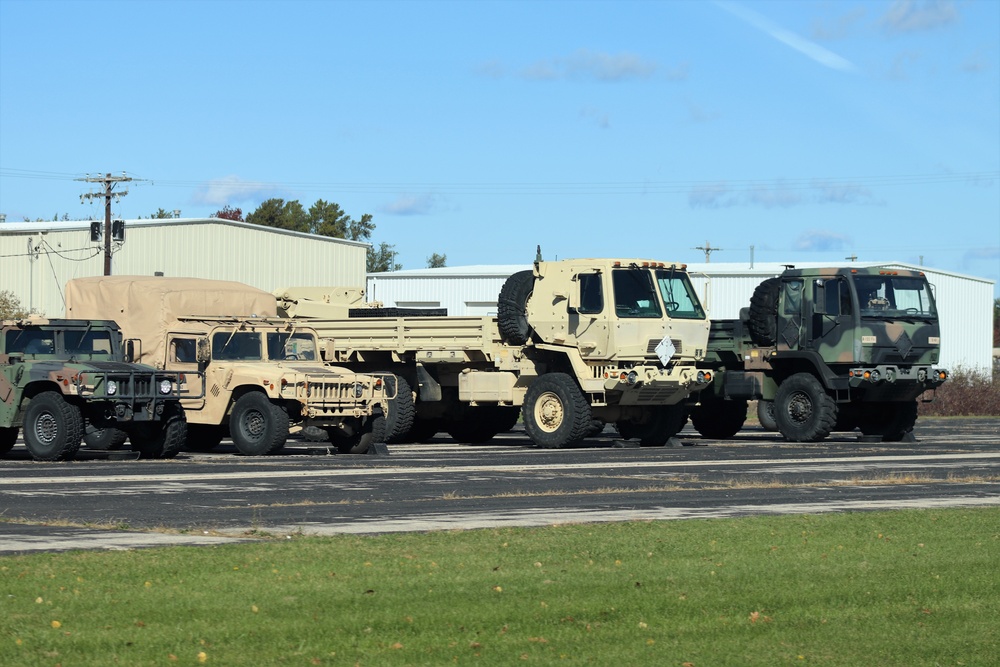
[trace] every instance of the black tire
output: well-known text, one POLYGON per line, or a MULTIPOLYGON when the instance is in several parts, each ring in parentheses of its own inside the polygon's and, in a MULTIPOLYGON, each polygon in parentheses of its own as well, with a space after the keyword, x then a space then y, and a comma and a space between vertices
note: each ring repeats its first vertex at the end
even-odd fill
POLYGON ((386 378, 386 383, 395 389, 396 396, 389 400, 388 413, 386 417, 386 442, 391 443, 401 442, 413 425, 415 417, 415 411, 414 400, 411 386, 405 378, 393 375, 386 378))
POLYGON ((165 406, 164 412, 160 421, 140 423, 133 426, 130 433, 130 438, 133 451, 138 453, 140 458, 147 459, 173 458, 184 448, 187 437, 187 423, 183 409, 177 401, 165 406))
POLYGON ((592 415, 590 407, 582 391, 573 378, 565 373, 553 372, 537 377, 527 389, 522 412, 526 432, 536 446, 543 448, 562 448, 571 446, 585 437, 589 431, 592 423, 592 415))
POLYGON ((833 399, 824 389, 817 378, 810 374, 805 372, 792 375, 781 383, 775 396, 775 417, 779 432, 789 441, 798 442, 814 442, 821 441, 829 435, 837 421, 837 405, 833 399))
POLYGON ((234 444, 240 453, 247 456, 262 456, 283 447, 289 432, 289 418, 286 412, 275 407, 264 394, 255 391, 243 395, 236 402, 232 410, 229 423, 230 434, 234 444))
POLYGON ((699 405, 692 409, 690 415, 692 425, 704 438, 719 439, 728 439, 736 435, 743 427, 747 417, 748 409, 747 401, 739 399, 723 400, 713 396, 709 398, 703 398, 699 405))
POLYGON ((86 447, 90 449, 107 451, 110 450, 120 450, 128 438, 128 433, 120 428, 114 427, 108 427, 100 428, 88 422, 85 425, 85 430, 83 438, 83 442, 86 447))
POLYGON ((768 431, 778 431, 774 413, 774 401, 760 399, 757 402, 757 416, 761 427, 768 431))
POLYGON ((686 423, 688 417, 687 410, 682 402, 671 406, 658 406, 646 408, 642 421, 624 421, 616 422, 615 426, 622 438, 627 439, 639 439, 641 447, 653 447, 665 445, 667 441, 681 431, 686 423))
POLYGON ((896 403, 878 403, 862 404, 862 414, 859 425, 863 434, 867 436, 872 435, 881 436, 884 442, 898 442, 913 430, 918 417, 918 406, 916 400, 896 403))
POLYGON ((413 443, 426 443, 433 439, 442 428, 442 423, 440 419, 436 418, 425 418, 415 417, 414 422, 410 429, 405 435, 400 438, 400 442, 413 443))
POLYGON ((1 456, 9 452, 14 446, 18 437, 19 429, 15 427, 0 427, 0 456, 1 456))
POLYGON ((187 433, 184 447, 187 451, 196 452, 209 452, 214 450, 219 446, 224 435, 224 427, 216 425, 196 424, 187 424, 187 433))
POLYGON ((26 447, 35 461, 47 461, 70 460, 75 456, 81 445, 84 431, 84 421, 79 407, 69 403, 57 392, 45 391, 32 398, 25 410, 23 432, 26 447))
POLYGON ((777 325, 777 308, 780 285, 780 278, 771 278, 760 283, 755 289, 750 301, 749 315, 747 326, 751 340, 758 346, 770 346, 775 345, 777 325))
POLYGON ((378 414, 361 419, 350 418, 350 432, 337 428, 329 429, 329 440, 341 454, 366 454, 373 443, 385 442, 387 425, 385 416, 378 414))
POLYGON ((522 345, 530 339, 532 329, 527 319, 526 306, 534 288, 534 277, 531 269, 512 274, 504 283, 498 296, 498 329, 504 342, 513 345, 522 345))
POLYGON ((322 442, 328 442, 330 437, 326 429, 316 426, 309 426, 303 427, 300 433, 303 438, 308 441, 317 443, 322 442))

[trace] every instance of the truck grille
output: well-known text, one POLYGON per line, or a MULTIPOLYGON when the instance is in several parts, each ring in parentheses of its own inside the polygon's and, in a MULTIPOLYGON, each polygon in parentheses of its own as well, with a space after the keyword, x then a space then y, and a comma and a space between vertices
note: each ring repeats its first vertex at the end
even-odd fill
MULTIPOLYGON (((656 357, 656 348, 662 339, 651 339, 647 346, 646 355, 656 357)), ((681 340, 671 338, 671 341, 676 351, 677 356, 683 354, 683 345, 681 340)))

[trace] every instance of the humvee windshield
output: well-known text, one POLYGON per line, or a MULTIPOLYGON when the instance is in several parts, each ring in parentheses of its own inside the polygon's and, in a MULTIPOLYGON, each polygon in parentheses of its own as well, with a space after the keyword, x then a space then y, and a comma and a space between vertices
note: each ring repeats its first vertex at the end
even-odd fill
POLYGON ((658 269, 656 273, 656 280, 660 290, 667 313, 671 318, 686 319, 705 319, 705 314, 687 274, 669 269, 658 269))
POLYGON ((267 341, 268 359, 273 360, 318 360, 317 347, 315 338, 312 334, 306 333, 272 332, 266 335, 267 341))
POLYGON ((880 319, 894 319, 910 317, 919 318, 936 318, 936 309, 929 285, 924 278, 882 275, 878 276, 856 276, 855 280, 862 317, 880 319))
POLYGON ((315 360, 319 358, 315 336, 307 332, 294 333, 285 331, 273 332, 243 331, 216 331, 212 337, 212 358, 221 361, 246 361, 315 360))

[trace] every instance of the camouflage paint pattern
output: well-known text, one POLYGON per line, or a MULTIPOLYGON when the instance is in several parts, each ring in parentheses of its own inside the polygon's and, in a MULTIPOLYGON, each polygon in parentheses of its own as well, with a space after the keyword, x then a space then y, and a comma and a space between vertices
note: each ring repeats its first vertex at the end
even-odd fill
POLYGON ((56 391, 69 401, 80 406, 85 418, 93 423, 114 422, 124 425, 131 423, 160 421, 168 403, 178 403, 186 391, 185 379, 179 374, 124 361, 120 331, 114 322, 34 318, 15 321, 3 321, 0 327, 0 428, 21 427, 25 402, 42 391, 56 391))

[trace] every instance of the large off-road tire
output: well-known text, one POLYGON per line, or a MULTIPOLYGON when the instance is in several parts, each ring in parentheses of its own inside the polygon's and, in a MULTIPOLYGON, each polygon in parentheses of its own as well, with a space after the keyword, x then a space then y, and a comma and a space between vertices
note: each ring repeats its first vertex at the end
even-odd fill
POLYGON ((859 426, 863 434, 867 436, 881 436, 884 442, 898 442, 913 430, 918 417, 918 406, 916 401, 861 404, 861 414, 859 426))
POLYGON ((174 458, 184 447, 187 436, 187 424, 185 414, 180 404, 175 402, 165 406, 164 412, 160 421, 139 423, 132 426, 130 436, 133 451, 139 453, 140 458, 147 459, 174 458))
POLYGON ((425 418, 415 417, 414 422, 410 429, 407 433, 400 437, 399 442, 410 443, 426 443, 433 439, 436 434, 442 430, 442 421, 437 418, 425 418))
POLYGON ((243 395, 236 402, 232 410, 229 423, 230 434, 234 444, 241 454, 249 456, 261 456, 282 448, 289 434, 289 418, 287 413, 273 405, 264 394, 255 391, 243 395))
POLYGON ((534 280, 533 271, 525 270, 513 274, 506 280, 499 293, 497 314, 499 331, 504 342, 513 345, 522 345, 530 339, 532 329, 527 319, 526 306, 534 288, 534 280))
POLYGON ((837 420, 837 404, 813 375, 803 372, 792 375, 780 384, 775 397, 775 417, 779 432, 789 441, 798 442, 814 442, 822 440, 830 434, 837 420))
POLYGON ((351 418, 349 431, 339 428, 329 428, 329 438, 340 454, 365 454, 375 442, 385 442, 387 425, 385 416, 378 414, 361 419, 351 418))
POLYGON ((4 455, 14 447, 18 436, 19 430, 17 427, 0 427, 0 456, 4 455))
POLYGON ((225 430, 223 426, 218 425, 194 424, 189 423, 187 426, 187 433, 184 447, 187 451, 196 452, 209 452, 214 450, 220 445, 221 441, 225 434, 225 430))
POLYGON ((777 308, 780 285, 780 278, 771 278, 760 283, 755 289, 750 301, 749 314, 747 325, 751 340, 758 346, 771 346, 775 344, 777 333, 777 308))
POLYGON ((45 391, 32 398, 25 410, 23 432, 25 444, 35 461, 45 461, 70 460, 75 456, 81 445, 84 431, 84 421, 79 407, 67 402, 61 394, 53 391, 45 391))
POLYGON ((388 413, 386 417, 386 443, 392 443, 403 442, 402 438, 408 433, 413 425, 415 417, 415 409, 412 388, 406 379, 400 376, 391 375, 386 378, 386 382, 390 387, 395 389, 395 397, 388 401, 388 413))
POLYGON ((757 401, 757 416, 761 427, 767 431, 777 431, 778 429, 775 418, 774 409, 774 401, 761 399, 757 401))
POLYGON ((537 377, 527 389, 522 412, 526 432, 536 446, 544 448, 563 448, 573 445, 586 436, 590 429, 592 421, 591 409, 582 391, 573 378, 565 373, 553 372, 537 377))
POLYGON ((120 450, 128 438, 128 433, 120 428, 114 427, 98 427, 88 422, 85 425, 85 430, 83 438, 83 443, 87 448, 97 450, 120 450))
POLYGON ((725 400, 713 397, 702 397, 700 404, 692 409, 690 415, 692 425, 704 438, 719 439, 730 439, 742 429, 747 417, 748 405, 746 400, 738 399, 725 400))
POLYGON ((615 426, 622 438, 627 439, 639 439, 641 447, 663 446, 672 437, 681 431, 688 419, 687 408, 681 403, 669 406, 657 406, 645 408, 643 419, 639 421, 622 421, 616 422, 615 426))

